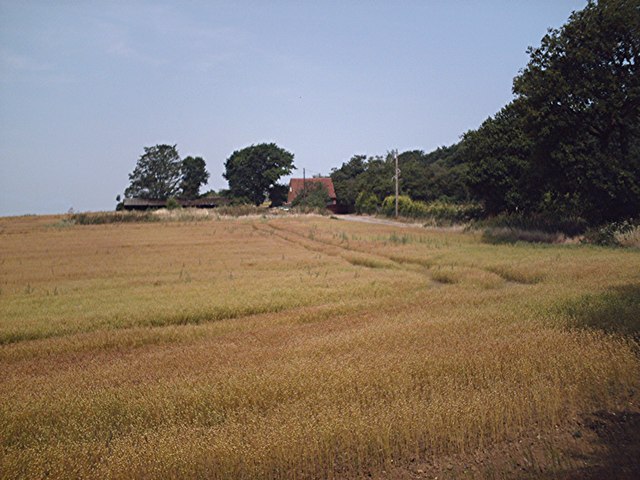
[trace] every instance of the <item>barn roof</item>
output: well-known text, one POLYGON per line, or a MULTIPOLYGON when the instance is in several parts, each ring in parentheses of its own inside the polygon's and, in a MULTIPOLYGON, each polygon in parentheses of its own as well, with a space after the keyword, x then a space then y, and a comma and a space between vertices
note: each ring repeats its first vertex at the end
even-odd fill
POLYGON ((149 199, 137 198, 124 198, 123 203, 125 207, 164 207, 166 204, 166 200, 149 199))
POLYGON ((288 196, 288 203, 291 203, 300 193, 306 184, 307 188, 310 185, 321 184, 325 186, 331 199, 335 201, 336 197, 334 186, 331 178, 327 177, 315 177, 306 179, 300 178, 292 178, 290 181, 290 186, 288 196))

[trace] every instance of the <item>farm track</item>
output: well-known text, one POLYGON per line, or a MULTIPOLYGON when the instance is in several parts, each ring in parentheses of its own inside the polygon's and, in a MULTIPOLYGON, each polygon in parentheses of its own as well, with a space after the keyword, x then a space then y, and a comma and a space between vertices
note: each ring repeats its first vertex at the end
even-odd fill
MULTIPOLYGON (((416 271, 423 271, 433 266, 433 262, 429 260, 405 257, 394 255, 385 255, 357 249, 332 242, 309 237, 295 231, 269 223, 268 226, 275 235, 286 241, 315 252, 333 256, 339 256, 348 263, 359 266, 378 268, 395 268, 416 271), (409 265, 416 268, 406 268, 409 265), (354 257, 354 254, 362 257, 354 257)), ((269 230, 256 228, 264 232, 269 232, 269 230)))
MULTIPOLYGON (((439 263, 432 258, 418 258, 392 254, 386 255, 349 247, 323 239, 311 238, 296 231, 271 223, 265 224, 270 229, 264 228, 254 223, 252 225, 255 230, 265 233, 269 232, 286 241, 314 252, 332 256, 338 256, 349 263, 354 265, 372 268, 395 268, 432 274, 431 270, 435 267, 448 268, 459 267, 472 271, 476 271, 499 276, 508 284, 532 284, 540 282, 541 278, 529 278, 525 276, 515 276, 508 271, 497 266, 491 266, 483 268, 479 267, 473 262, 457 262, 439 263)), ((406 226, 400 222, 387 221, 382 223, 374 222, 360 222, 364 223, 371 223, 394 227, 406 226)), ((410 223, 412 227, 421 227, 410 223)), ((432 279, 437 282, 437 278, 432 279)))
POLYGON ((341 221, 360 223, 375 225, 391 226, 401 228, 428 230, 434 232, 460 232, 464 230, 465 226, 439 227, 434 227, 430 226, 426 227, 421 223, 409 221, 405 222, 376 217, 374 216, 362 215, 349 214, 337 216, 335 218, 341 221))
MULTIPOLYGON (((371 260, 379 262, 390 262, 385 268, 395 268, 399 266, 396 262, 385 256, 361 251, 323 240, 307 237, 293 230, 289 230, 269 223, 270 230, 260 230, 264 232, 272 232, 279 238, 313 252, 320 253, 331 256, 337 256, 351 264, 364 266, 366 263, 357 263, 352 254, 362 255, 371 260)), ((379 264, 384 266, 384 263, 379 264)))

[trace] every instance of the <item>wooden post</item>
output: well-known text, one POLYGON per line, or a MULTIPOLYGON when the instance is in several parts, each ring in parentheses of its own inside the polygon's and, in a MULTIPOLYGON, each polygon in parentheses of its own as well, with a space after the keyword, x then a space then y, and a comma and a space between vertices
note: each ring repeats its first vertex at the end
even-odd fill
POLYGON ((395 163, 395 215, 396 219, 398 216, 398 212, 399 192, 399 177, 400 171, 398 167, 398 156, 397 151, 394 151, 395 163))

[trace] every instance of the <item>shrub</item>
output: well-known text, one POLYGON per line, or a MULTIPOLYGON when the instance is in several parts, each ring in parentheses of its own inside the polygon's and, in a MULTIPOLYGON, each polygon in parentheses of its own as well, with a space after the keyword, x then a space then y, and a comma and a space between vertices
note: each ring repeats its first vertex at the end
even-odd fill
POLYGON ((482 242, 494 244, 515 243, 520 241, 534 243, 559 243, 565 240, 565 235, 560 232, 556 232, 552 233, 539 230, 525 230, 516 228, 504 227, 491 227, 485 229, 482 236, 482 242))
POLYGON ((615 236, 621 246, 626 247, 631 247, 640 248, 640 225, 637 225, 632 229, 626 232, 619 233, 615 236))
POLYGON ((359 214, 374 214, 378 212, 379 208, 379 203, 378 199, 375 194, 362 191, 356 199, 355 206, 356 212, 359 214))
POLYGON ((180 204, 177 200, 177 199, 173 197, 169 197, 166 202, 166 208, 169 210, 173 210, 182 208, 180 204))
POLYGON ((626 221, 608 223, 602 226, 590 229, 586 232, 583 241, 584 243, 588 243, 605 246, 621 246, 623 245, 622 241, 631 233, 639 227, 638 222, 634 222, 633 220, 624 220, 626 221))
MULTIPOLYGON (((459 222, 466 222, 481 216, 483 212, 482 207, 478 204, 471 203, 465 204, 452 203, 440 201, 431 202, 413 201, 409 196, 400 196, 398 199, 398 212, 400 216, 411 218, 428 218, 440 221, 445 221, 454 223, 459 222)), ((395 196, 388 196, 383 201, 381 210, 383 214, 391 216, 395 214, 395 196)))
POLYGON ((507 229, 523 231, 535 231, 554 234, 562 233, 571 236, 575 236, 584 233, 587 228, 587 222, 583 219, 579 217, 565 217, 548 214, 529 214, 525 215, 520 213, 505 213, 479 220, 474 223, 475 227, 491 229, 507 229))
POLYGON ((117 223, 128 223, 151 222, 161 221, 161 218, 155 215, 151 211, 135 212, 117 211, 119 212, 76 213, 71 215, 70 219, 70 223, 81 225, 93 225, 117 223))
POLYGON ((215 209, 215 213, 216 213, 222 216, 231 216, 235 217, 253 215, 260 215, 266 212, 265 208, 246 203, 242 204, 234 204, 226 206, 222 206, 215 209))

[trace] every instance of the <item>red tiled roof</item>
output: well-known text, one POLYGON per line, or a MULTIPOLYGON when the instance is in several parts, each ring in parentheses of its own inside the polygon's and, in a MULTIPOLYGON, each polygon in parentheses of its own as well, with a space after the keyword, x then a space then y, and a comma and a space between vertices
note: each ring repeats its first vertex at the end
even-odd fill
POLYGON ((331 178, 327 177, 321 178, 309 178, 305 179, 299 178, 294 178, 290 180, 290 186, 288 194, 288 203, 291 203, 300 193, 303 189, 306 184, 307 188, 310 184, 323 184, 326 188, 331 199, 331 200, 335 201, 336 197, 334 186, 331 178))

